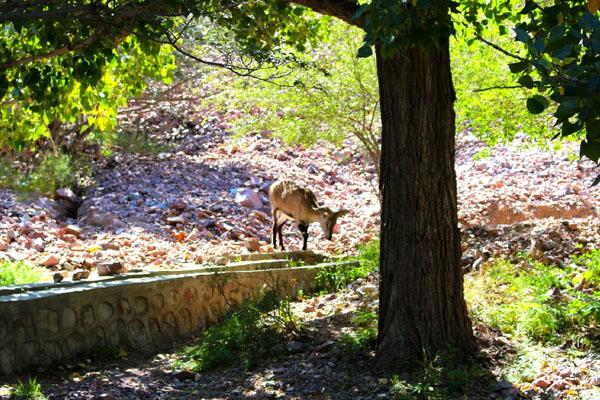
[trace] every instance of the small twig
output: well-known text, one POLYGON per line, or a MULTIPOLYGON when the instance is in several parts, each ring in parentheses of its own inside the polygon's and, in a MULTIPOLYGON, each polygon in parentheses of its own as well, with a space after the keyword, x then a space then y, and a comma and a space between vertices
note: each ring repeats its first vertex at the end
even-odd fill
POLYGON ((511 53, 499 46, 494 43, 491 42, 484 38, 480 35, 476 33, 475 32, 475 37, 481 41, 495 49, 500 52, 508 56, 524 62, 531 62, 528 60, 518 55, 511 53))
POLYGON ((498 89, 511 89, 524 88, 523 86, 519 85, 515 85, 513 86, 495 86, 478 89, 473 90, 473 92, 481 92, 498 89))

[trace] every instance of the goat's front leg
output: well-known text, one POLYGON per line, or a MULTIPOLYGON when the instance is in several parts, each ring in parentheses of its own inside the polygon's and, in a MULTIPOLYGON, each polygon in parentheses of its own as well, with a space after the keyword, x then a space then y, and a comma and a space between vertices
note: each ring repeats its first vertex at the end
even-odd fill
POLYGON ((272 245, 276 250, 277 246, 276 239, 277 241, 278 224, 277 211, 275 208, 272 212, 273 223, 272 228, 272 245))
POLYGON ((307 250, 308 232, 308 225, 304 223, 300 222, 298 226, 301 233, 302 233, 303 239, 303 247, 302 249, 303 251, 307 250))

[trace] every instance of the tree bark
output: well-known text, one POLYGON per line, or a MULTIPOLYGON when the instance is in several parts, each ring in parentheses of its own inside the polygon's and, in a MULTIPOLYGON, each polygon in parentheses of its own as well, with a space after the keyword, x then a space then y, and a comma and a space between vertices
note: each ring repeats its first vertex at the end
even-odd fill
POLYGON ((434 49, 412 48, 389 57, 382 56, 380 49, 376 50, 383 130, 380 185, 382 204, 379 331, 378 336, 378 360, 385 369, 410 368, 423 359, 441 351, 457 349, 464 355, 470 354, 476 348, 463 294, 463 277, 460 265, 460 235, 457 218, 456 176, 454 167, 455 145, 455 114, 453 108, 455 97, 450 68, 449 47, 447 42, 434 49))

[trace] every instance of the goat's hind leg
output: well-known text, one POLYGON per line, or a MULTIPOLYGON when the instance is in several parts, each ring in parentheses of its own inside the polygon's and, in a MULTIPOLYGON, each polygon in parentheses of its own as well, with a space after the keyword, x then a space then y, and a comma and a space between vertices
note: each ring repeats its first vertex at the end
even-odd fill
POLYGON ((281 250, 285 250, 285 248, 283 242, 282 233, 282 229, 286 222, 285 220, 279 224, 277 229, 279 237, 279 242, 281 250))

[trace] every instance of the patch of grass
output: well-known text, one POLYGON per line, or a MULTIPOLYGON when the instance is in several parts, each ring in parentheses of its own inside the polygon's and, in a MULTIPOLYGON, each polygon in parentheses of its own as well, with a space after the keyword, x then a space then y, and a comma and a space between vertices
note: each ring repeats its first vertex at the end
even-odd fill
POLYGON ((158 142, 158 141, 142 133, 130 132, 120 132, 111 137, 110 144, 119 148, 124 152, 128 153, 150 155, 157 155, 161 153, 167 152, 171 149, 169 146, 158 142))
POLYGON ((199 344, 185 349, 181 359, 175 366, 200 371, 225 368, 234 365, 240 365, 246 368, 250 368, 260 360, 276 358, 286 353, 286 343, 290 337, 299 334, 302 328, 298 326, 298 322, 292 313, 288 300, 278 298, 274 293, 268 293, 258 303, 246 302, 237 310, 232 312, 218 325, 210 328, 204 332, 199 344))
POLYGON ((43 400, 47 397, 43 394, 41 386, 35 378, 29 378, 28 382, 23 382, 19 381, 11 397, 16 400, 43 400))
POLYGON ((39 282, 42 278, 42 274, 40 270, 30 264, 21 261, 17 262, 7 261, 2 261, 0 264, 0 286, 31 283, 39 282))
POLYGON ((376 271, 379 266, 379 240, 373 240, 359 247, 358 255, 353 259, 359 261, 359 267, 335 266, 327 267, 320 270, 316 277, 317 287, 317 291, 326 292, 331 292, 339 290, 357 279, 366 277, 372 272, 376 271))
POLYGON ((528 259, 523 267, 501 259, 465 281, 466 297, 474 318, 490 326, 501 329, 504 333, 520 339, 527 339, 534 342, 558 345, 570 339, 577 348, 585 348, 598 345, 600 337, 600 250, 596 250, 573 259, 572 263, 564 267, 550 266, 528 259))
POLYGON ((361 310, 356 313, 352 319, 353 331, 350 333, 345 333, 341 335, 337 344, 339 348, 352 358, 354 354, 359 351, 364 351, 375 347, 377 336, 377 328, 378 316, 375 311, 367 310, 361 310))
POLYGON ((414 400, 418 399, 437 400, 444 400, 469 393, 475 386, 481 384, 482 378, 486 375, 486 371, 477 363, 465 364, 456 363, 451 355, 438 355, 425 361, 419 369, 409 377, 402 379, 396 375, 391 379, 390 395, 393 400, 414 400))

